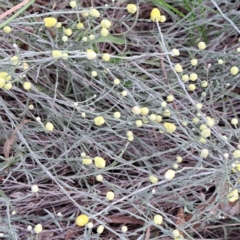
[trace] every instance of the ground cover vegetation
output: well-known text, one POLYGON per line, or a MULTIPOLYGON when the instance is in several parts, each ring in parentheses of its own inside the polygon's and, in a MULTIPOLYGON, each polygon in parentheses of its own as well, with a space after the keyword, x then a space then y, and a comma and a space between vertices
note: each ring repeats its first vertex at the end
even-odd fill
POLYGON ((240 206, 239 196, 240 170, 240 143, 239 139, 240 95, 239 65, 240 61, 240 5, 238 1, 215 0, 162 0, 116 1, 98 0, 46 1, 42 0, 18 2, 0 0, 1 15, 0 82, 0 152, 0 238, 7 239, 47 240, 52 239, 137 239, 141 240, 222 239, 238 239, 240 206))

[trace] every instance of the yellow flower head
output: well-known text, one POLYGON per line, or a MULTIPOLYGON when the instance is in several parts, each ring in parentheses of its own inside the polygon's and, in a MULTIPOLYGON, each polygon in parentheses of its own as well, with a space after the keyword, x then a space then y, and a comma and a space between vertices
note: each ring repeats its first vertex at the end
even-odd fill
POLYGON ((132 14, 134 14, 137 10, 137 6, 134 4, 128 4, 127 7, 126 6, 128 12, 132 14))
POLYGON ((72 35, 72 31, 69 27, 68 29, 65 29, 64 32, 66 35, 67 36, 71 36, 72 35))
POLYGON ((6 81, 10 81, 11 80, 11 76, 6 72, 0 72, 0 78, 2 78, 6 81))
POLYGON ((104 37, 108 35, 109 33, 108 29, 106 28, 102 28, 100 33, 102 37, 103 36, 104 37))
POLYGON ((6 25, 3 29, 5 33, 9 34, 12 30, 11 27, 7 26, 6 25))
POLYGON ((150 17, 151 21, 155 22, 160 21, 160 18, 161 14, 158 8, 153 8, 151 12, 150 17))
POLYGON ((104 168, 106 165, 106 160, 102 159, 104 158, 99 157, 95 157, 94 159, 95 165, 97 168, 104 168))
POLYGON ((18 65, 19 64, 19 60, 18 56, 15 56, 11 57, 10 61, 12 65, 18 65))
POLYGON ((87 59, 92 60, 96 58, 97 54, 91 49, 87 49, 86 55, 87 53, 87 59))
POLYGON ((31 83, 26 81, 26 82, 23 83, 23 88, 26 90, 30 90, 31 88, 31 83))
POLYGON ((37 224, 34 228, 34 230, 37 234, 41 233, 43 229, 41 224, 37 224))
POLYGON ((141 115, 145 116, 148 115, 149 111, 150 110, 146 107, 142 107, 140 110, 141 115))
POLYGON ((149 178, 150 182, 154 184, 158 182, 158 178, 156 176, 152 175, 150 175, 149 178))
POLYGON ((46 17, 48 18, 44 18, 44 21, 45 27, 49 28, 54 27, 57 23, 57 19, 53 17, 46 17))
POLYGON ((172 133, 176 130, 176 126, 172 123, 168 122, 166 122, 163 124, 167 132, 172 133))
POLYGON ((47 122, 46 126, 45 124, 45 129, 49 131, 53 131, 54 127, 54 126, 51 122, 47 122))
POLYGON ((94 8, 90 9, 90 13, 89 11, 90 16, 97 18, 101 15, 100 14, 98 10, 94 8))
POLYGON ((198 47, 200 50, 204 50, 206 47, 206 46, 205 42, 200 42, 198 43, 198 47))
POLYGON ((106 53, 105 52, 102 56, 102 60, 105 61, 109 61, 111 57, 110 54, 106 53))
POLYGON ((5 79, 4 78, 0 78, 0 88, 2 88, 5 84, 5 79))
POLYGON ((87 216, 83 214, 79 215, 76 219, 76 224, 79 226, 85 226, 89 221, 89 220, 88 216, 87 216))
POLYGON ((239 71, 239 68, 235 66, 233 66, 230 70, 231 74, 233 75, 237 75, 239 71))
POLYGON ((177 64, 176 64, 174 68, 176 72, 177 72, 179 73, 183 71, 182 67, 179 63, 177 64))
POLYGON ((4 89, 9 90, 12 88, 12 84, 13 83, 9 82, 4 85, 4 89))
POLYGON ((240 150, 235 150, 232 154, 234 158, 240 158, 240 150))
POLYGON ((58 59, 62 57, 62 52, 59 50, 53 50, 52 52, 52 56, 54 59, 58 59))
POLYGON ((154 223, 158 225, 161 225, 163 220, 163 217, 160 215, 158 214, 154 216, 154 223))
POLYGON ((84 28, 84 24, 80 22, 77 24, 77 29, 81 29, 84 28))
POLYGON ((104 124, 105 123, 105 119, 101 116, 97 116, 99 117, 95 117, 94 120, 95 125, 100 126, 104 124))
POLYGON ((113 191, 108 191, 106 194, 106 198, 110 201, 112 201, 114 199, 115 195, 113 191))
POLYGON ((102 28, 109 28, 111 25, 111 21, 107 19, 103 19, 100 24, 102 28))
POLYGON ((174 178, 176 173, 174 170, 170 169, 166 171, 164 175, 164 176, 166 180, 170 180, 174 178))
POLYGON ((82 160, 83 164, 86 165, 90 165, 92 163, 92 159, 88 156, 85 156, 82 160))
POLYGON ((234 202, 238 200, 239 196, 238 190, 236 189, 232 191, 227 195, 227 198, 229 202, 234 202))

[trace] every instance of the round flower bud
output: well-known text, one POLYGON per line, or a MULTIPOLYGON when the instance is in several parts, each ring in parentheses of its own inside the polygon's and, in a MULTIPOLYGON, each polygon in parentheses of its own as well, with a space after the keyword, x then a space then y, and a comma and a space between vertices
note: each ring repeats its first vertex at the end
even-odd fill
POLYGON ((188 122, 186 121, 182 121, 181 123, 183 127, 186 127, 188 124, 188 122))
POLYGON ((128 4, 126 8, 129 13, 134 14, 137 10, 137 6, 134 4, 128 4))
POLYGON ((123 97, 127 96, 127 90, 126 92, 125 90, 121 92, 121 94, 123 97))
POLYGON ((28 107, 29 110, 33 110, 34 109, 34 105, 30 104, 28 107))
POLYGON ((102 37, 103 36, 104 37, 108 35, 109 33, 108 29, 106 28, 102 28, 100 33, 102 37))
POLYGON ((215 123, 215 119, 210 117, 206 117, 207 121, 207 125, 210 127, 214 126, 215 123))
POLYGON ((128 131, 126 135, 129 136, 127 137, 133 136, 133 132, 132 131, 128 131))
POLYGON ((116 78, 117 79, 113 79, 115 80, 113 81, 115 85, 119 85, 120 84, 120 80, 116 78))
POLYGON ((223 64, 223 60, 222 59, 218 59, 218 64, 221 64, 219 65, 223 64))
POLYGON ((164 175, 164 176, 166 180, 170 180, 174 178, 176 173, 174 170, 170 169, 166 171, 164 175))
POLYGON ((90 165, 92 163, 92 159, 88 156, 84 156, 84 158, 81 154, 81 157, 83 157, 82 161, 84 165, 90 165))
POLYGON ((32 231, 32 226, 28 225, 27 228, 28 231, 32 231))
POLYGON ((114 192, 110 191, 109 190, 106 194, 106 198, 110 201, 113 200, 115 195, 114 192))
POLYGON ((78 226, 82 226, 81 227, 86 225, 89 221, 89 217, 87 215, 83 214, 79 215, 76 219, 76 223, 78 226))
POLYGON ((235 150, 232 154, 234 158, 240 158, 240 150, 235 150))
POLYGON ((205 138, 209 137, 211 134, 211 129, 207 128, 201 131, 201 136, 205 138))
POLYGON ((119 112, 115 112, 113 116, 115 117, 113 118, 119 119, 121 117, 121 113, 119 112))
POLYGON ((177 64, 176 64, 174 68, 177 73, 181 73, 183 71, 182 67, 179 63, 177 64))
POLYGON ((181 163, 183 159, 182 158, 181 156, 176 156, 176 161, 179 163, 181 163))
POLYGON ((45 126, 45 129, 48 131, 53 131, 54 127, 54 126, 51 122, 47 122, 45 126))
POLYGON ((76 2, 75 1, 71 1, 69 4, 71 8, 76 8, 76 2))
POLYGON ((170 110, 168 109, 166 109, 163 113, 163 114, 165 117, 169 117, 171 114, 170 110))
POLYGON ((198 64, 198 60, 196 59, 192 59, 191 61, 191 65, 194 66, 196 66, 198 64))
POLYGON ((92 229, 93 227, 93 223, 91 222, 90 221, 87 225, 88 230, 89 229, 92 229))
POLYGON ((168 122, 166 122, 163 124, 167 132, 172 133, 176 130, 176 126, 172 123, 168 122))
POLYGON ((127 140, 128 138, 128 142, 129 140, 130 142, 134 140, 134 137, 132 136, 128 136, 127 140))
POLYGON ((158 178, 156 176, 152 175, 150 175, 149 178, 150 182, 154 184, 158 182, 158 178))
POLYGON ((153 8, 150 14, 150 18, 152 22, 156 22, 160 21, 160 18, 161 14, 158 8, 153 8))
POLYGON ((105 52, 102 56, 102 60, 105 61, 109 61, 111 57, 110 54, 106 53, 105 52))
POLYGON ((41 224, 37 224, 34 228, 35 233, 39 234, 40 233, 41 233, 43 229, 41 224))
POLYGON ((8 34, 11 33, 12 30, 11 27, 7 26, 6 25, 3 29, 4 32, 8 34))
POLYGON ((234 202, 238 200, 239 198, 238 189, 236 189, 232 191, 227 195, 227 198, 229 202, 234 202))
POLYGON ((80 14, 84 17, 88 17, 89 15, 89 11, 84 11, 80 14))
POLYGON ((95 39, 95 35, 91 34, 90 33, 89 38, 90 40, 94 40, 95 39))
POLYGON ((62 39, 63 42, 67 42, 68 41, 68 37, 67 36, 63 36, 62 39))
POLYGON ((192 121, 194 124, 198 124, 200 120, 199 119, 199 118, 194 117, 192 120, 192 121))
POLYGON ((137 106, 135 106, 132 108, 132 112, 137 115, 141 113, 141 109, 137 106))
POLYGON ((87 54, 87 59, 92 60, 96 58, 97 54, 91 49, 87 49, 86 56, 87 54))
POLYGON ((110 28, 111 24, 111 23, 112 22, 107 19, 103 19, 100 24, 102 28, 110 28))
POLYGON ((174 96, 172 95, 168 95, 167 97, 167 101, 170 102, 172 102, 174 100, 174 96))
POLYGON ((95 166, 98 168, 104 168, 106 165, 106 160, 102 159, 104 158, 99 157, 95 157, 94 159, 95 163, 95 166))
POLYGON ((225 159, 228 159, 229 158, 229 154, 228 153, 224 153, 223 155, 225 159))
POLYGON ((208 82, 206 81, 201 81, 201 86, 205 88, 208 86, 208 82))
POLYGON ((64 32, 67 36, 71 36, 72 35, 72 31, 69 27, 68 29, 65 29, 64 32))
POLYGON ((149 118, 151 121, 155 121, 156 119, 156 115, 155 114, 151 114, 149 117, 149 118))
POLYGON ((162 15, 161 14, 159 22, 164 23, 166 20, 166 16, 162 15))
POLYGON ((200 103, 198 103, 195 105, 198 110, 202 109, 202 104, 200 103))
POLYGON ((47 17, 43 19, 45 20, 44 21, 45 27, 49 28, 54 27, 57 23, 57 19, 52 17, 47 17))
POLYGON ((199 140, 199 142, 204 144, 205 142, 206 144, 206 139, 203 137, 202 136, 199 140))
POLYGON ((172 49, 171 55, 174 56, 179 56, 180 54, 179 50, 174 48, 175 49, 172 49))
POLYGON ((99 225, 97 229, 97 233, 100 234, 104 231, 104 226, 103 225, 99 225))
POLYGON ((31 188, 32 193, 37 193, 39 190, 37 185, 32 185, 31 188))
POLYGON ((62 57, 62 52, 58 50, 53 50, 52 53, 52 57, 56 60, 62 57))
POLYGON ((167 103, 165 102, 161 102, 161 106, 164 107, 166 107, 167 103))
POLYGON ((18 56, 14 56, 10 58, 10 60, 11 64, 17 66, 15 65, 19 65, 19 60, 18 56))
POLYGON ((91 8, 89 13, 90 15, 91 16, 97 18, 101 15, 100 14, 98 10, 94 8, 91 8))
POLYGON ((83 43, 84 42, 87 42, 88 38, 86 36, 82 38, 83 43))
POLYGON ((141 115, 145 116, 148 115, 149 111, 150 110, 146 107, 142 107, 140 110, 141 115))
POLYGON ((192 81, 196 81, 198 77, 199 76, 195 73, 191 73, 190 76, 190 80, 192 81))
POLYGON ((97 175, 96 178, 97 181, 102 182, 103 180, 103 176, 101 175, 97 175))
POLYGON ((182 77, 182 81, 184 82, 188 82, 189 80, 189 76, 186 74, 185 73, 182 77))
POLYGON ((128 230, 127 226, 122 226, 121 229, 122 232, 125 233, 128 231, 128 230))
POLYGON ((62 27, 62 23, 58 22, 57 23, 55 26, 57 29, 58 27, 58 29, 62 27))
POLYGON ((76 27, 78 28, 76 29, 80 29, 84 28, 84 24, 80 22, 79 22, 76 27))
POLYGON ((156 115, 156 117, 155 122, 159 123, 162 122, 162 116, 160 115, 156 115))
POLYGON ((97 116, 99 117, 95 117, 94 120, 95 125, 100 126, 104 124, 105 123, 105 119, 101 116, 97 116))
POLYGON ((5 88, 3 89, 10 90, 12 87, 12 83, 10 82, 6 83, 5 83, 3 87, 5 88))
POLYGON ((200 42, 198 43, 198 47, 200 50, 204 50, 206 48, 206 44, 204 42, 200 42))
POLYGON ((178 237, 180 234, 180 232, 176 229, 172 231, 172 234, 174 238, 178 237))
POLYGON ((203 158, 207 158, 209 153, 210 152, 206 149, 203 149, 201 152, 200 156, 203 158))
POLYGON ((92 71, 91 74, 94 78, 95 77, 98 75, 96 71, 92 71))
POLYGON ((158 225, 161 225, 163 220, 163 217, 160 215, 158 214, 154 216, 154 223, 158 225))
POLYGON ((233 75, 237 75, 239 71, 239 68, 235 66, 233 66, 230 70, 231 74, 233 75))
POLYGON ((232 118, 231 123, 233 125, 237 125, 238 123, 238 119, 236 118, 232 118))
POLYGON ((176 162, 174 165, 173 163, 173 168, 176 169, 178 169, 178 164, 176 162))
POLYGON ((196 89, 196 85, 194 84, 189 84, 188 87, 189 91, 194 91, 196 89))
POLYGON ((142 120, 136 120, 135 124, 136 124, 137 127, 141 127, 143 124, 142 120))

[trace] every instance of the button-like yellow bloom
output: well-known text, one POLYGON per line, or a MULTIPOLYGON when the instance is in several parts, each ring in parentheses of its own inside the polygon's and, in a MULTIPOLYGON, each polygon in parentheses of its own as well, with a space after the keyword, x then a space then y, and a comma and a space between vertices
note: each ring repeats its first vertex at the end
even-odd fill
POLYGON ((41 233, 43 229, 41 224, 37 224, 34 228, 34 230, 37 234, 41 233))
POLYGON ((155 22, 160 21, 160 18, 161 14, 158 8, 153 8, 150 14, 150 17, 151 21, 155 22))
POLYGON ((141 115, 145 116, 148 115, 149 111, 150 110, 146 107, 142 107, 140 110, 141 115))
POLYGON ((68 29, 65 29, 64 32, 67 36, 71 36, 72 35, 72 31, 69 27, 68 29))
POLYGON ((48 18, 44 18, 44 21, 45 27, 49 28, 54 27, 57 23, 57 19, 53 17, 46 17, 48 18))
POLYGON ((128 12, 132 14, 136 13, 137 9, 137 6, 134 4, 128 4, 127 7, 126 6, 128 12))
POLYGON ((227 195, 227 198, 229 202, 234 202, 238 200, 239 196, 238 190, 236 189, 232 191, 227 195))
POLYGON ((18 65, 19 64, 19 60, 18 56, 15 56, 11 57, 10 61, 12 65, 18 65))
POLYGON ((90 9, 90 13, 89 11, 90 16, 97 18, 100 16, 100 13, 97 9, 94 8, 90 9))
POLYGON ((176 126, 172 123, 168 122, 166 122, 163 124, 167 132, 172 133, 176 130, 176 126))
POLYGON ((102 28, 109 28, 111 25, 111 21, 107 19, 103 19, 100 24, 102 28))
POLYGON ((4 89, 9 90, 12 88, 12 84, 13 83, 9 82, 4 85, 4 89))
POLYGON ((30 90, 31 88, 31 83, 29 82, 24 82, 23 84, 23 88, 26 90, 30 90))
POLYGON ((59 50, 53 50, 52 52, 52 56, 54 59, 58 59, 62 57, 62 52, 59 50))
POLYGON ((87 59, 92 60, 96 58, 97 54, 91 49, 87 49, 86 55, 87 53, 87 59))
POLYGON ((198 47, 200 50, 204 50, 206 48, 206 44, 204 42, 200 42, 198 43, 198 47))
POLYGON ((176 173, 174 170, 170 169, 166 171, 164 175, 164 176, 166 180, 170 180, 174 178, 176 173))
POLYGON ((104 168, 106 165, 106 160, 102 159, 104 158, 99 157, 95 157, 94 159, 95 165, 97 168, 104 168))
POLYGON ((161 225, 163 220, 163 217, 160 215, 158 214, 154 216, 154 223, 158 225, 161 225))
POLYGON ((106 194, 106 198, 110 201, 112 201, 113 200, 115 196, 114 192, 110 191, 109 190, 106 194))
POLYGON ((104 124, 105 123, 105 119, 101 116, 97 116, 99 117, 95 117, 94 120, 95 125, 100 126, 104 124))
POLYGON ((7 26, 6 25, 3 29, 4 32, 8 34, 11 33, 12 30, 11 27, 7 26))
POLYGON ((79 215, 76 219, 76 224, 79 226, 85 226, 89 221, 89 220, 88 216, 87 216, 83 214, 79 215))
POLYGON ((76 27, 78 28, 76 29, 80 29, 84 28, 84 24, 80 22, 79 22, 76 27))
POLYGON ((45 129, 49 131, 53 131, 54 127, 54 126, 51 122, 47 122, 46 126, 45 124, 45 129))
POLYGON ((102 28, 100 33, 102 37, 103 36, 104 37, 108 35, 109 33, 108 29, 106 28, 102 28))
POLYGON ((102 60, 105 61, 109 61, 111 57, 110 54, 106 53, 105 52, 102 56, 102 60))
POLYGON ((233 66, 230 70, 231 74, 233 75, 237 75, 239 71, 239 68, 235 66, 233 66))
POLYGON ((150 182, 154 184, 158 182, 158 178, 156 176, 152 175, 150 175, 149 178, 150 182))

